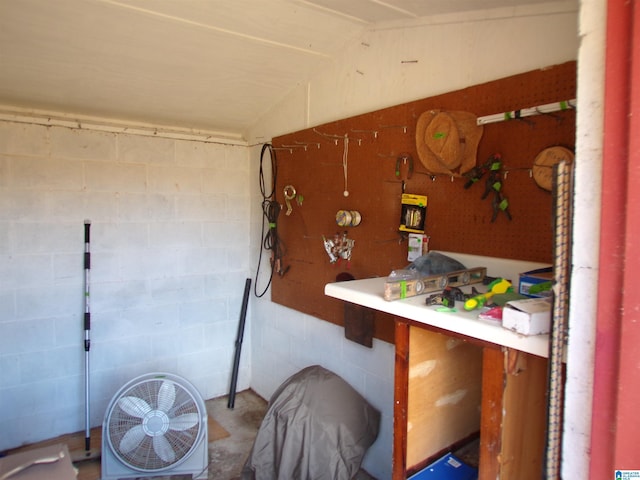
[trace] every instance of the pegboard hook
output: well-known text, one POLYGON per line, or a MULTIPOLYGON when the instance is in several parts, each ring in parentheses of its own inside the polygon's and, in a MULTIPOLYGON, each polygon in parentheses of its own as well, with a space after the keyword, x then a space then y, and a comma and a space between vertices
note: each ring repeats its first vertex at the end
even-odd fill
POLYGON ((378 135, 378 131, 372 130, 374 131, 364 130, 351 129, 351 132, 356 133, 369 133, 373 135, 374 139, 377 139, 378 135))

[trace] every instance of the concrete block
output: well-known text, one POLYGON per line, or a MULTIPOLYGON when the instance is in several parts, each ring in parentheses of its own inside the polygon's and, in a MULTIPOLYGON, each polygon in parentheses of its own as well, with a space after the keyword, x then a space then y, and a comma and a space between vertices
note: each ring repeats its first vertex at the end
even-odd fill
POLYGON ((175 247, 180 246, 192 248, 199 248, 202 244, 202 230, 200 222, 190 221, 177 221, 175 222, 160 222, 154 223, 149 226, 149 238, 150 246, 155 247, 175 247))
POLYGON ((176 140, 175 145, 175 159, 177 164, 185 167, 194 168, 209 168, 213 166, 217 168, 223 168, 225 164, 225 145, 203 142, 176 140))
POLYGON ((12 234, 11 236, 12 227, 5 222, 0 221, 0 223, 4 228, 0 228, 0 252, 8 253, 12 251, 12 234))
POLYGON ((16 290, 17 319, 43 319, 61 316, 82 311, 82 292, 63 284, 59 285, 45 285, 21 289, 16 290))
POLYGON ((117 221, 118 205, 118 192, 97 192, 93 191, 89 192, 86 190, 76 195, 74 192, 57 194, 51 195, 50 208, 53 217, 61 220, 83 224, 85 218, 92 220, 92 233, 96 227, 95 223, 105 222, 114 223, 117 221))
POLYGON ((152 356, 151 342, 148 337, 148 334, 127 335, 123 331, 121 337, 116 340, 102 341, 98 338, 93 342, 92 353, 92 368, 96 370, 109 370, 126 372, 129 376, 132 370, 132 366, 141 363, 148 361, 152 356))
POLYGON ((51 156, 55 158, 71 158, 87 160, 114 161, 116 158, 116 134, 111 133, 61 127, 51 127, 50 132, 51 156))
POLYGON ((90 201, 90 195, 85 192, 78 190, 69 191, 49 192, 44 195, 40 192, 38 192, 46 203, 46 213, 49 219, 54 219, 58 221, 76 223, 78 227, 78 233, 82 234, 84 219, 90 217, 89 212, 88 205, 90 201))
POLYGON ((175 196, 166 194, 130 193, 124 192, 118 195, 118 220, 122 222, 148 222, 176 220, 175 196))
POLYGON ((65 347, 82 348, 82 340, 84 337, 84 328, 82 319, 82 315, 76 312, 76 313, 54 318, 54 327, 55 347, 58 348, 65 347))
POLYGON ((54 379, 41 379, 40 381, 24 384, 14 387, 4 389, 3 394, 4 407, 6 408, 5 412, 22 412, 24 417, 46 412, 50 412, 53 408, 51 400, 55 398, 57 390, 57 381, 54 379))
POLYGON ((4 289, 8 289, 17 285, 21 288, 37 286, 53 280, 53 272, 51 259, 51 255, 41 254, 27 255, 0 255, 0 288, 4 289))
MULTIPOLYGON (((216 322, 212 322, 205 326, 204 336, 205 344, 209 348, 227 348, 231 347, 235 348, 235 342, 237 335, 238 321, 220 321, 216 322)), ((245 328, 245 334, 243 340, 248 339, 248 335, 247 328, 245 328)), ((243 346, 242 353, 244 355, 245 346, 250 344, 248 343, 243 346)))
POLYGON ((48 222, 28 223, 18 223, 14 225, 14 233, 15 237, 14 252, 22 254, 55 253, 59 253, 70 252, 79 247, 83 249, 82 237, 83 233, 83 221, 75 225, 69 223, 53 222, 49 220, 48 222))
MULTIPOLYGON (((204 327, 201 325, 196 325, 180 329, 176 334, 176 349, 179 354, 179 364, 183 363, 184 364, 191 361, 188 357, 191 357, 205 348, 204 337, 204 327)), ((193 364, 189 367, 196 367, 193 364)))
MULTIPOLYGON (((92 259, 90 275, 91 285, 92 292, 93 290, 103 288, 97 286, 104 283, 115 282, 122 280, 122 276, 119 262, 120 256, 115 252, 99 251, 97 252, 92 249, 92 259)), ((81 267, 83 274, 84 272, 83 267, 81 267)))
MULTIPOLYGON (((2 324, 6 322, 12 322, 17 320, 17 310, 16 305, 15 290, 9 288, 5 290, 0 286, 0 329, 2 324)), ((0 257, 0 261, 2 260, 0 257)))
POLYGON ((120 276, 123 278, 144 280, 149 279, 165 278, 170 280, 178 273, 177 264, 178 253, 174 251, 167 251, 163 249, 156 249, 152 250, 146 249, 131 248, 121 252, 118 256, 118 261, 120 265, 120 276))
POLYGON ((89 191, 143 193, 147 191, 147 171, 145 165, 116 163, 90 162, 84 164, 85 169, 86 187, 89 191))
POLYGON ((291 350, 291 337, 278 330, 268 326, 263 329, 261 341, 262 341, 262 348, 266 351, 283 355, 288 357, 291 350))
POLYGON ((248 197, 251 189, 251 185, 247 180, 248 174, 246 171, 230 170, 220 170, 215 167, 202 170, 202 190, 206 193, 222 193, 230 195, 241 196, 245 195, 248 197))
POLYGON ((100 261, 100 253, 104 251, 141 250, 149 247, 149 228, 148 223, 139 222, 119 223, 102 223, 99 221, 92 224, 91 232, 91 250, 96 252, 95 261, 100 261))
MULTIPOLYGON (((44 379, 58 379, 76 375, 81 375, 83 371, 84 359, 84 351, 78 343, 77 348, 70 346, 51 349, 33 354, 24 354, 20 356, 20 374, 22 383, 31 383, 40 381, 44 379)), ((79 327, 76 332, 78 336, 82 336, 82 331, 79 327)))
MULTIPOLYGON (((14 387, 20 384, 20 354, 15 354, 11 355, 4 355, 0 356, 0 384, 5 388, 14 387)), ((2 405, 2 401, 0 401, 0 408, 2 405)))
POLYGON ((180 193, 184 194, 189 193, 193 194, 202 192, 203 178, 201 169, 192 168, 161 166, 155 166, 151 165, 147 167, 148 175, 148 191, 160 193, 180 193))
POLYGON ((92 312, 113 311, 119 311, 128 309, 147 304, 150 302, 150 298, 145 281, 141 280, 128 280, 109 283, 103 283, 93 288, 91 298, 92 312))
POLYGON ((3 355, 7 355, 32 352, 40 352, 51 348, 55 348, 55 325, 53 320, 47 319, 39 319, 37 320, 22 320, 15 322, 6 322, 2 324, 2 336, 0 339, 0 349, 3 355))
POLYGON ((176 217, 182 220, 215 221, 223 221, 227 219, 228 203, 227 196, 219 194, 204 194, 202 195, 180 195, 176 197, 176 217))
POLYGON ((49 152, 48 143, 48 128, 40 125, 12 122, 0 122, 0 153, 7 154, 11 154, 37 156, 47 156, 49 152))
MULTIPOLYGON (((177 309, 183 302, 202 298, 204 281, 201 276, 194 275, 192 276, 168 277, 148 280, 148 289, 151 301, 158 305, 168 305, 175 304, 177 309)), ((177 316, 175 321, 178 321, 177 316)))
POLYGON ((117 136, 117 154, 119 162, 130 163, 136 163, 152 165, 170 165, 175 163, 175 142, 173 139, 135 135, 129 135, 123 134, 117 136))
POLYGON ((225 167, 228 170, 233 170, 246 173, 250 171, 251 166, 249 149, 243 146, 227 145, 224 148, 226 162, 225 167))
POLYGON ((229 316, 228 311, 229 310, 226 299, 206 299, 198 301, 184 303, 179 306, 179 316, 177 319, 181 328, 187 328, 191 326, 202 325, 208 326, 214 324, 224 323, 228 325, 229 316))
MULTIPOLYGON (((238 294, 244 288, 243 286, 247 276, 246 272, 240 272, 236 271, 232 272, 222 272, 218 273, 208 271, 204 277, 204 295, 207 297, 225 297, 231 294, 238 294)), ((256 300, 255 297, 251 296, 249 302, 249 308, 251 308, 251 304, 256 300)), ((253 278, 252 280, 252 292, 255 285, 253 278)))
POLYGON ((44 256, 47 266, 52 269, 51 279, 56 282, 66 281, 73 285, 77 285, 78 292, 82 291, 84 279, 84 267, 83 256, 76 253, 63 253, 59 254, 49 255, 44 256))
POLYGON ((83 166, 81 161, 57 158, 33 157, 11 157, 9 160, 9 177, 10 185, 14 188, 38 188, 48 192, 55 190, 72 190, 81 191, 83 187, 83 166))
POLYGON ((50 206, 51 200, 55 195, 48 192, 44 193, 38 189, 22 188, 15 188, 12 186, 6 189, 7 194, 6 201, 0 202, 0 220, 8 222, 36 222, 53 217, 50 206))

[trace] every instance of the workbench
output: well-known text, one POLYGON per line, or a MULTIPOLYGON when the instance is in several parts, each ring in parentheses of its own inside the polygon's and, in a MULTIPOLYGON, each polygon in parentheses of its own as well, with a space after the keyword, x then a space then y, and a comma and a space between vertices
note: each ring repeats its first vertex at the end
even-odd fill
MULTIPOLYGON (((392 315, 395 323, 395 347, 393 480, 405 479, 441 455, 479 437, 479 480, 541 479, 545 442, 548 335, 524 336, 503 328, 497 321, 478 319, 479 310, 465 312, 461 301, 456 304, 456 312, 440 312, 424 303, 429 293, 399 300, 386 301, 383 296, 386 276, 325 285, 325 295, 392 315)), ((468 268, 487 266, 487 276, 509 278, 517 286, 519 273, 550 265, 545 264, 447 252, 441 252, 461 262, 468 268)), ((464 286, 463 290, 469 292, 472 286, 464 286)))

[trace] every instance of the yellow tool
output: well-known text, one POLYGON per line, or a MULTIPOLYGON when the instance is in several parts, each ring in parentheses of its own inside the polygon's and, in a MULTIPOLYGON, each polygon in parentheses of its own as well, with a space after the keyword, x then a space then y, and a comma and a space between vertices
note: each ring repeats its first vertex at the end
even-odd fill
POLYGON ((508 280, 502 279, 498 279, 489 284, 489 292, 472 297, 465 301, 464 305, 464 309, 468 311, 483 307, 489 298, 496 294, 503 294, 510 290, 512 286, 508 280))

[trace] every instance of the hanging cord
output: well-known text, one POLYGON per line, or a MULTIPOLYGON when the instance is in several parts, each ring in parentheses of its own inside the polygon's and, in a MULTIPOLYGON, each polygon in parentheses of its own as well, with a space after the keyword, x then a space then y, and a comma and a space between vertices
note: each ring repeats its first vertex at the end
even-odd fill
POLYGON ((280 204, 276 201, 275 192, 277 176, 277 161, 275 153, 271 145, 265 143, 262 147, 260 158, 259 180, 262 197, 263 222, 262 223, 261 243, 254 287, 254 295, 259 298, 263 296, 270 287, 274 272, 276 270, 280 271, 281 260, 284 255, 284 250, 283 245, 277 233, 277 222, 281 209, 280 204), (260 294, 258 294, 258 280, 262 258, 263 250, 271 251, 271 270, 268 282, 260 294), (264 167, 265 151, 269 151, 271 166, 271 184, 268 192, 266 183, 264 167))
POLYGON ((345 135, 344 138, 343 164, 344 185, 344 189, 343 193, 344 197, 349 197, 348 184, 348 153, 349 139, 347 135, 345 135))

